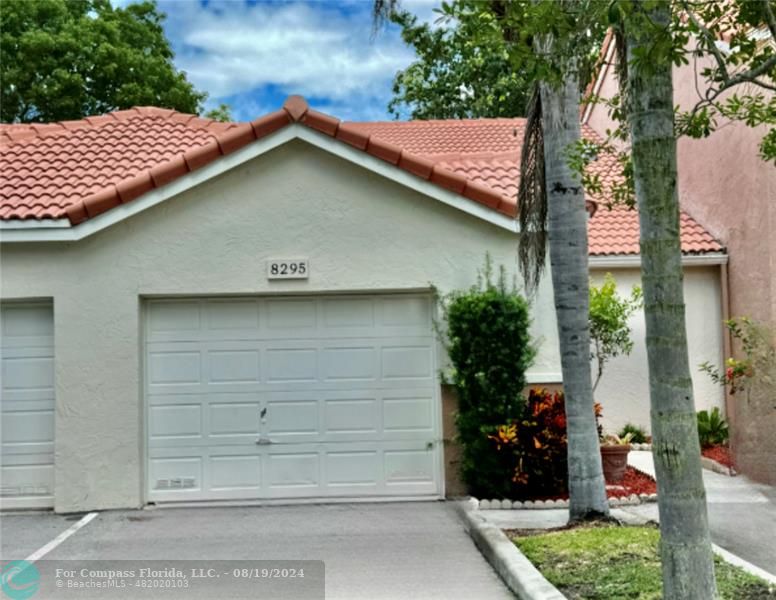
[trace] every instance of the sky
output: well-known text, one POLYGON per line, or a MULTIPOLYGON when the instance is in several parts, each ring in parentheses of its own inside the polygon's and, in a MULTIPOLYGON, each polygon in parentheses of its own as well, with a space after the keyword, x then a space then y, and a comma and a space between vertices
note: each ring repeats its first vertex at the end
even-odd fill
MULTIPOLYGON (((167 15, 165 30, 174 50, 176 66, 186 72, 189 80, 200 90, 208 92, 207 109, 222 103, 230 105, 234 120, 249 120, 279 108, 288 94, 301 94, 315 108, 344 120, 383 120, 391 118, 387 111, 394 75, 413 60, 414 54, 401 40, 398 27, 390 24, 372 35, 372 0, 319 0, 315 1, 239 0, 158 0, 159 9, 167 15)), ((437 18, 432 9, 439 3, 434 0, 404 0, 400 5, 431 23, 437 18)))

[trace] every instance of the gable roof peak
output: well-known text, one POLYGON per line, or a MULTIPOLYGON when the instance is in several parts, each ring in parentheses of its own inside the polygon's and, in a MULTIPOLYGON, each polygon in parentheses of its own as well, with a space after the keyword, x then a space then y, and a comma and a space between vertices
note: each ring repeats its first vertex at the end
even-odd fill
POLYGON ((288 115, 292 122, 301 122, 309 109, 309 105, 304 97, 300 95, 291 95, 286 98, 283 104, 282 108, 288 115))

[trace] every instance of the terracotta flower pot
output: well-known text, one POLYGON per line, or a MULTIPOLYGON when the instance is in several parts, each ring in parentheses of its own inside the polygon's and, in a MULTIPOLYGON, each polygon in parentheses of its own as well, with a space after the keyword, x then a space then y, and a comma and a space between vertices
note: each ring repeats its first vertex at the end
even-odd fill
POLYGON ((615 484, 620 482, 624 475, 627 464, 627 460, 628 454, 631 448, 629 444, 621 444, 617 445, 600 445, 604 476, 607 484, 615 484))

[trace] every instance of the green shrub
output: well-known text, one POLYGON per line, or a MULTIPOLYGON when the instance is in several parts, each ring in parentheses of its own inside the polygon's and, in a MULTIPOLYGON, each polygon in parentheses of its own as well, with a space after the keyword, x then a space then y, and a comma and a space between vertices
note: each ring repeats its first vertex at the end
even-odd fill
POLYGON ((503 267, 497 281, 493 282, 489 258, 478 286, 448 295, 443 302, 443 312, 447 324, 446 345, 453 369, 450 379, 458 392, 459 408, 456 420, 462 451, 461 469, 463 478, 472 493, 481 497, 503 497, 508 495, 510 488, 510 463, 505 455, 494 451, 488 435, 494 435, 499 425, 522 419, 525 403, 523 391, 526 384, 525 373, 535 355, 529 332, 530 321, 527 301, 512 288, 507 288, 503 267))
POLYGON ((727 424, 720 414, 719 408, 715 407, 710 413, 705 410, 697 412, 698 433, 701 446, 705 447, 717 445, 726 445, 729 438, 729 433, 727 424))
POLYGON ((617 435, 621 438, 624 438, 630 434, 630 442, 636 444, 643 444, 648 442, 648 437, 644 428, 630 423, 626 423, 617 435))

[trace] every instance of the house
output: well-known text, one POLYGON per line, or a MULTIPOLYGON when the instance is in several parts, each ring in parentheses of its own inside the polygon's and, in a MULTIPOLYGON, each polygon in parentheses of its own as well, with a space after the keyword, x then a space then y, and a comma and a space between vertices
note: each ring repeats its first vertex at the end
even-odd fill
MULTIPOLYGON (((393 123, 345 123, 309 108, 301 97, 291 96, 280 110, 248 123, 221 123, 156 108, 136 108, 69 123, 0 126, 0 281, 2 297, 2 506, 7 507, 52 507, 60 512, 140 506, 149 503, 212 500, 379 498, 439 498, 455 490, 453 455, 443 442, 452 438, 453 395, 439 385, 438 372, 445 359, 432 329, 437 307, 434 295, 473 285, 486 252, 514 274, 518 236, 515 199, 517 168, 523 122, 519 119, 393 123)), ((697 296, 690 295, 690 310, 702 329, 719 320, 717 263, 725 258, 721 247, 698 223, 683 215, 682 236, 697 296)), ((633 271, 637 234, 634 213, 598 210, 589 222, 595 270, 633 271)), ((558 384, 561 378, 550 278, 545 277, 532 303, 533 335, 542 342, 528 380, 534 384, 558 384)), ((639 377, 620 387, 613 402, 647 414, 646 364, 639 377)), ((719 362, 721 341, 710 334, 708 344, 692 346, 693 360, 719 362)), ((592 167, 607 173, 616 166, 603 158, 592 167)))
MULTIPOLYGON (((719 116, 717 130, 705 139, 679 138, 678 143, 678 194, 682 209, 701 223, 725 247, 727 264, 720 262, 721 310, 722 318, 746 316, 753 318, 776 330, 776 237, 772 233, 776 228, 776 169, 758 156, 758 145, 768 131, 768 126, 751 127, 719 116)), ((750 397, 740 394, 726 397, 726 415, 731 425, 731 443, 737 467, 746 474, 760 481, 776 484, 776 435, 776 411, 772 389, 754 392, 750 397)), ((686 111, 694 106, 706 89, 700 73, 711 64, 713 58, 691 56, 689 64, 674 67, 674 103, 686 111)), ((618 85, 615 70, 615 51, 612 37, 608 35, 601 52, 601 67, 589 91, 605 100, 617 94, 618 85)), ((583 123, 602 135, 614 124, 604 104, 589 104, 583 115, 583 123)), ((702 338, 707 332, 694 328, 698 318, 692 309, 692 291, 686 286, 690 343, 712 343, 702 338)), ((699 409, 710 390, 707 383, 693 372, 696 400, 699 409)), ((726 334, 723 341, 726 356, 744 356, 741 351, 726 334)), ((733 93, 761 92, 772 98, 772 92, 752 88, 749 84, 725 93, 720 100, 733 93)), ((764 33, 760 43, 774 45, 774 40, 764 33)), ((691 367, 700 364, 691 353, 691 367)), ((717 299, 707 296, 706 302, 720 303, 717 299)))

